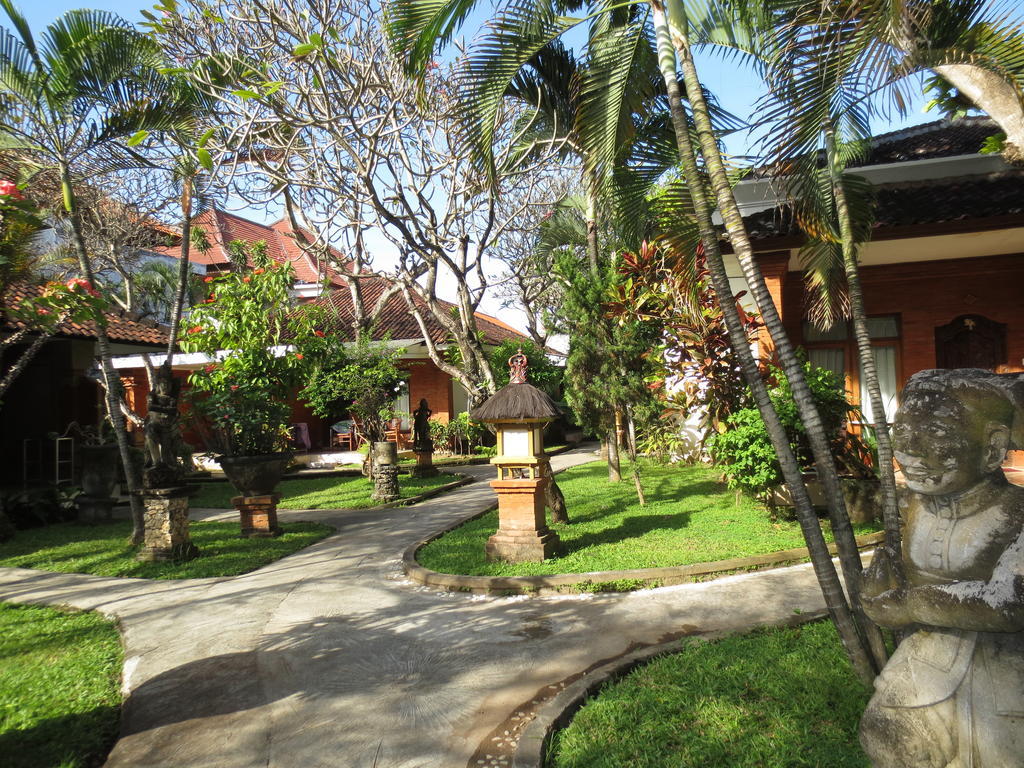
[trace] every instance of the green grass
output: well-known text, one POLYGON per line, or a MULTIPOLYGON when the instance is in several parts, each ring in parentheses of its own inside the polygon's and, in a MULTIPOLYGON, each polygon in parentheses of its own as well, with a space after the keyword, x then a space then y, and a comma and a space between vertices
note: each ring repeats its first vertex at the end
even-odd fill
POLYGON ((0 603, 0 762, 7 768, 90 768, 101 765, 118 733, 120 704, 119 677, 123 654, 115 624, 94 613, 75 613, 34 606, 18 606, 0 603))
POLYGON ((193 522, 190 527, 191 538, 200 551, 200 557, 183 563, 163 562, 144 563, 134 560, 136 550, 127 543, 132 527, 126 520, 96 526, 83 526, 67 523, 19 531, 13 539, 0 545, 0 566, 31 568, 60 572, 87 573, 104 576, 162 579, 177 579, 231 576, 248 572, 293 553, 329 535, 334 529, 317 523, 299 522, 282 524, 285 534, 276 538, 241 538, 239 522, 193 522))
POLYGON ((568 727, 554 736, 552 768, 706 768, 712 766, 743 768, 818 766, 825 768, 866 768, 869 764, 857 741, 857 726, 871 691, 857 681, 840 648, 836 633, 830 622, 817 622, 796 628, 756 631, 747 635, 689 645, 680 653, 654 660, 604 688, 579 711, 568 727))
MULTIPOLYGON (((421 549, 416 558, 424 567, 444 573, 497 576, 538 575, 678 566, 802 547, 804 542, 798 523, 791 521, 772 521, 763 506, 726 488, 718 479, 720 472, 706 467, 657 465, 645 462, 641 465, 648 505, 639 507, 632 481, 626 468, 621 484, 608 483, 606 463, 596 462, 574 467, 556 477, 566 499, 571 525, 553 525, 563 543, 565 554, 541 563, 487 563, 484 552, 485 540, 497 529, 497 512, 490 513, 453 530, 421 549)), ((863 533, 875 528, 861 526, 856 532, 863 533)), ((826 528, 826 538, 831 539, 831 532, 826 528)))
MULTIPOLYGON (((370 499, 374 485, 363 476, 353 477, 330 477, 287 479, 280 483, 277 490, 282 496, 278 509, 357 509, 375 506, 379 503, 370 499)), ((231 508, 231 498, 238 495, 237 491, 226 482, 201 483, 199 493, 191 498, 190 504, 194 508, 231 508)), ((400 498, 408 498, 452 482, 456 479, 449 474, 426 478, 412 478, 406 475, 399 475, 400 498)))

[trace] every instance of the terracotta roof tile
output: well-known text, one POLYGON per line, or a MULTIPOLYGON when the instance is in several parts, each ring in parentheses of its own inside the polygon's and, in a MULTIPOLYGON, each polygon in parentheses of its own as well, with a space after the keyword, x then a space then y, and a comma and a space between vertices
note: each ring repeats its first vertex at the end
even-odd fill
MULTIPOLYGON (((420 327, 401 294, 397 293, 387 300, 380 315, 373 335, 374 339, 422 339, 420 327)), ((329 292, 312 302, 325 308, 331 316, 330 329, 351 341, 354 314, 351 296, 347 288, 340 288, 329 292)), ((477 312, 477 326, 483 334, 485 343, 497 345, 509 339, 518 340, 527 339, 525 335, 497 319, 477 312)), ((365 305, 370 310, 391 283, 382 278, 363 279, 362 291, 365 305)), ((448 338, 448 331, 435 320, 421 300, 415 298, 416 303, 423 308, 423 315, 431 341, 444 344, 448 338)), ((442 301, 441 305, 455 310, 455 305, 442 301)))
MULTIPOLYGON (((110 340, 119 342, 166 346, 168 338, 168 331, 167 327, 134 314, 121 311, 107 311, 106 315, 108 324, 107 330, 110 340)), ((0 306, 8 307, 27 298, 40 295, 43 285, 20 282, 9 285, 0 298, 0 306)), ((96 338, 96 327, 93 321, 82 323, 67 322, 58 327, 58 335, 67 337, 88 338, 96 338)), ((10 329, 17 329, 25 327, 20 322, 4 322, 3 327, 10 329)))
MULTIPOLYGON (((203 228, 211 247, 204 253, 194 248, 190 249, 189 261, 216 270, 225 269, 231 264, 227 246, 234 240, 250 242, 266 241, 268 255, 277 263, 291 263, 296 273, 297 281, 304 283, 320 283, 326 279, 335 285, 343 285, 343 280, 330 264, 318 263, 297 244, 292 236, 293 230, 288 219, 283 219, 271 225, 264 225, 219 209, 210 209, 198 215, 194 221, 194 225, 203 228)), ((180 258, 180 245, 160 247, 154 250, 173 258, 180 258)), ((346 262, 342 253, 331 247, 332 258, 339 263, 346 262)), ((311 240, 309 233, 301 232, 303 236, 311 240)))

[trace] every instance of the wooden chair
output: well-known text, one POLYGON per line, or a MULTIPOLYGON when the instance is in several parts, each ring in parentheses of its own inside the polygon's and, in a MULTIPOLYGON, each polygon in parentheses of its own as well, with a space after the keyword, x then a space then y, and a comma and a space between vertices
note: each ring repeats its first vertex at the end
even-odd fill
POLYGON ((405 435, 402 431, 401 419, 397 417, 389 421, 385 434, 385 441, 396 443, 399 450, 402 450, 406 441, 405 435))
POLYGON ((342 448, 344 450, 351 451, 356 449, 357 445, 357 438, 353 420, 342 420, 331 426, 332 435, 331 442, 332 447, 342 448))

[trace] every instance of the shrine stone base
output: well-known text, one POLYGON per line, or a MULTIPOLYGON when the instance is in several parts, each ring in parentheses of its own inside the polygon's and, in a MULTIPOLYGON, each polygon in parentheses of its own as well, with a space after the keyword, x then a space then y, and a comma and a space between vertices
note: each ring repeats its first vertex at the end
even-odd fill
POLYGON ((438 475, 438 470, 434 466, 432 460, 432 452, 416 452, 416 463, 409 471, 410 476, 415 477, 432 477, 438 475))
POLYGON ((232 497, 232 505, 240 511, 241 535, 247 538, 264 538, 280 536, 283 532, 278 523, 277 514, 277 504, 281 497, 279 493, 266 495, 246 497, 242 496, 232 497))
POLYGON ((539 562, 557 555, 561 549, 561 543, 556 533, 547 527, 545 517, 545 502, 544 491, 548 478, 540 478, 529 480, 500 480, 491 482, 491 487, 498 493, 499 515, 499 530, 489 538, 485 546, 488 561, 523 562, 539 562))
POLYGON ((75 499, 77 510, 77 522, 89 525, 110 522, 112 518, 112 508, 116 503, 116 499, 109 497, 96 497, 81 495, 75 499))
POLYGON ((372 500, 383 503, 388 503, 399 499, 398 468, 393 465, 376 465, 374 472, 374 490, 371 495, 372 500))
POLYGON ((141 561, 181 561, 193 559, 200 553, 190 539, 188 514, 191 489, 187 487, 145 490, 140 493, 144 508, 144 533, 143 546, 135 558, 141 561))

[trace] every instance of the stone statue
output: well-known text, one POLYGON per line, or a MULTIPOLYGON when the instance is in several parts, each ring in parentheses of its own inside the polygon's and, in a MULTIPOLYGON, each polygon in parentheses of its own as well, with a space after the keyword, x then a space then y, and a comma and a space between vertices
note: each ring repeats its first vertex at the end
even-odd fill
POLYGON ((179 486, 184 483, 184 472, 179 460, 177 448, 179 442, 178 427, 179 416, 178 405, 181 383, 173 375, 170 365, 166 362, 154 371, 152 378, 152 386, 147 398, 148 410, 144 428, 146 461, 142 479, 146 488, 163 488, 179 486))
POLYGON ((429 408, 427 400, 424 398, 420 400, 418 409, 413 412, 414 420, 414 430, 413 451, 416 453, 431 453, 433 450, 433 444, 430 435, 429 417, 433 414, 429 408))
POLYGON ((864 574, 863 601, 866 614, 879 624, 902 631, 906 636, 875 682, 875 691, 860 725, 861 742, 876 768, 1004 768, 1024 766, 1024 490, 1009 484, 1000 468, 1009 447, 1024 445, 1024 375, 996 375, 980 369, 918 372, 908 383, 894 426, 895 457, 906 480, 906 492, 900 503, 904 526, 902 558, 882 547, 864 574))

